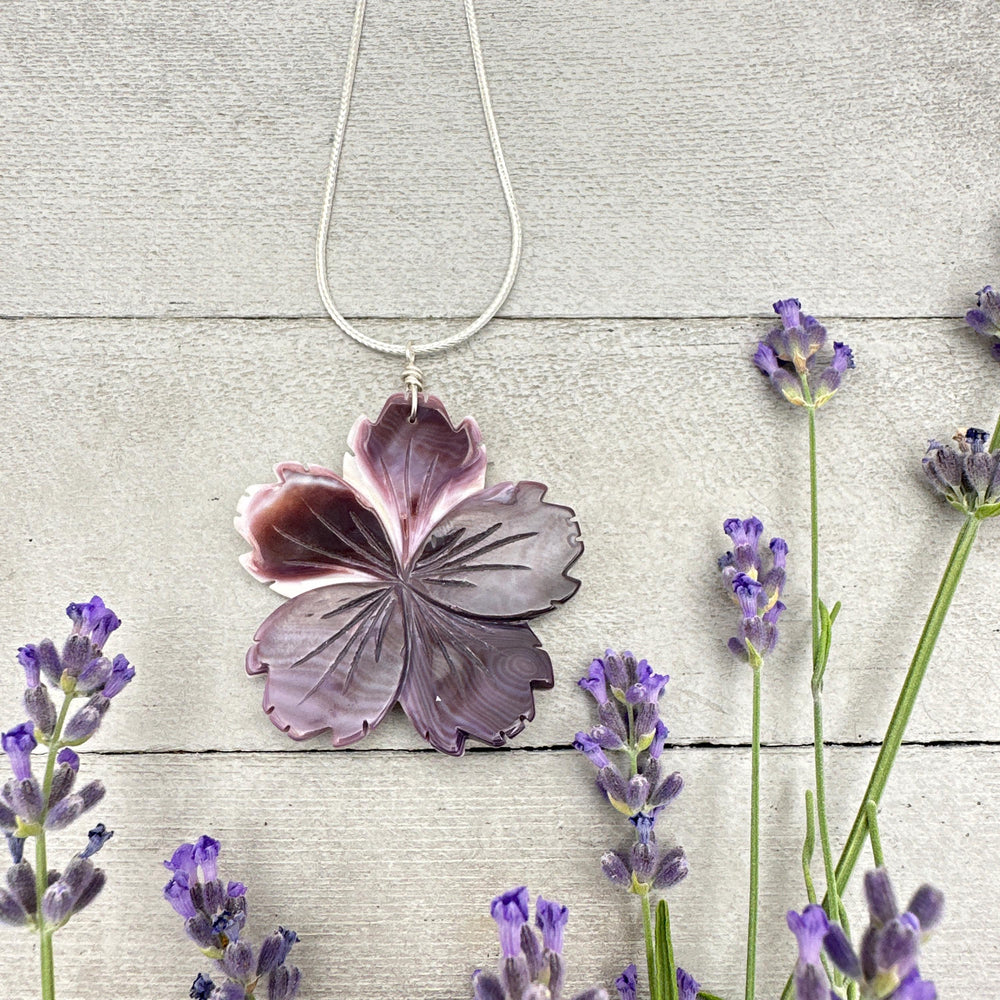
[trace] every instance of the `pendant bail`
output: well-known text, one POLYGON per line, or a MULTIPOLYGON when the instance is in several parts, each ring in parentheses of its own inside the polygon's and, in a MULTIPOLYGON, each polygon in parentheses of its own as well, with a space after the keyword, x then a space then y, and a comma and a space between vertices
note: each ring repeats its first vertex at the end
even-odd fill
POLYGON ((402 373, 402 381, 405 387, 409 390, 411 402, 409 420, 412 424, 416 421, 418 402, 418 394, 424 391, 424 380, 422 372, 415 362, 415 353, 412 340, 406 344, 405 354, 406 364, 402 373))

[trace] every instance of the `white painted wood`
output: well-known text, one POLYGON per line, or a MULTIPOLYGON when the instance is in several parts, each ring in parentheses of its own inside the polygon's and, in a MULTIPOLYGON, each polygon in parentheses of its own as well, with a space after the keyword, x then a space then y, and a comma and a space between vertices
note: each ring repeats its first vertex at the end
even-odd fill
MULTIPOLYGON (((988 0, 916 5, 893 0, 861 5, 813 0, 779 11, 767 0, 652 3, 479 0, 483 41, 501 129, 526 222, 525 269, 506 309, 511 316, 728 316, 756 312, 774 295, 800 289, 826 315, 910 316, 958 314, 996 271, 995 224, 988 200, 998 171, 999 125, 989 111, 1000 83, 997 61, 984 56, 983 28, 996 14, 988 0)), ((316 315, 321 309, 312 281, 312 249, 353 3, 304 0, 286 3, 92 0, 84 5, 12 0, 0 22, 1 162, 0 209, 0 313, 8 315, 316 315)), ((459 1, 411 0, 405 4, 372 2, 345 156, 331 265, 348 315, 475 316, 498 285, 506 257, 506 223, 478 106, 459 1)))
MULTIPOLYGON (((611 982, 629 960, 643 963, 638 902, 603 879, 598 864, 602 851, 627 841, 627 822, 599 800, 589 763, 571 751, 472 755, 462 762, 415 754, 87 756, 82 767, 105 777, 109 792, 99 812, 117 832, 99 859, 110 875, 104 897, 56 938, 57 979, 66 1000, 105 1000, 110 986, 127 997, 183 997, 195 974, 209 965, 182 935, 181 922, 158 894, 167 876, 159 863, 179 841, 210 830, 224 841, 222 876, 241 878, 249 884, 250 932, 256 940, 279 923, 294 928, 303 940, 296 950, 309 1000, 405 997, 411 1000, 453 1000, 470 996, 468 978, 474 968, 494 964, 498 950, 488 902, 496 892, 522 883, 571 907, 566 949, 570 987, 611 982)), ((942 996, 974 995, 995 964, 1000 923, 989 877, 997 850, 1000 809, 997 750, 906 748, 881 816, 887 856, 904 902, 921 881, 931 880, 949 893, 945 925, 926 945, 923 969, 937 979, 942 996)), ((726 997, 741 995, 747 865, 745 852, 747 751, 716 748, 673 750, 668 761, 686 776, 685 791, 661 822, 663 840, 683 843, 692 873, 670 896, 678 959, 707 987, 726 997)), ((812 770, 809 752, 777 750, 764 755, 767 808, 764 815, 760 997, 775 997, 794 957, 794 941, 784 926, 785 909, 805 905, 800 872, 802 792, 812 770)), ((839 838, 873 756, 869 750, 840 750, 830 752, 834 836, 839 838)), ((28 934, 5 928, 4 1000, 33 998, 34 957, 28 934)), ((849 900, 855 929, 864 926, 863 908, 854 892, 849 900)), ((78 848, 64 835, 58 857, 78 848)))
MULTIPOLYGON (((1 461, 5 599, 0 611, 0 634, 10 657, 20 643, 63 632, 65 602, 99 592, 126 618, 119 645, 137 665, 139 677, 107 724, 108 745, 124 749, 287 749, 291 744, 259 712, 262 683, 243 674, 243 654, 257 623, 282 600, 244 573, 236 560, 245 547, 230 525, 236 502, 248 484, 267 480, 276 460, 293 459, 339 467, 349 428, 362 411, 374 417, 397 376, 395 364, 344 343, 324 322, 30 322, 3 324, 8 353, 0 423, 9 430, 1 461)), ((557 687, 538 696, 538 716, 517 745, 567 745, 589 709, 573 681, 605 646, 632 647, 674 676, 668 698, 672 735, 681 742, 748 740, 750 673, 724 648, 737 616, 719 587, 714 559, 726 546, 723 517, 756 513, 792 546, 781 647, 766 675, 764 728, 767 741, 801 743, 812 739, 808 689, 808 500, 804 414, 784 404, 746 359, 764 323, 748 320, 656 323, 501 322, 455 356, 427 364, 427 374, 456 417, 476 415, 491 459, 488 482, 524 477, 549 483, 551 499, 575 506, 585 533, 581 594, 536 626, 556 665, 557 687)), ((919 463, 927 440, 971 423, 993 426, 998 372, 977 336, 954 321, 836 323, 830 331, 854 345, 859 361, 838 398, 820 413, 824 599, 844 602, 827 683, 827 736, 835 741, 878 740, 882 733, 961 519, 925 487, 919 463)), ((998 739, 997 529, 989 523, 982 530, 913 721, 912 738, 924 740, 998 739)), ((423 746, 402 714, 388 721, 362 748, 423 746)), ((0 704, 17 699, 21 674, 14 665, 0 673, 0 704)))

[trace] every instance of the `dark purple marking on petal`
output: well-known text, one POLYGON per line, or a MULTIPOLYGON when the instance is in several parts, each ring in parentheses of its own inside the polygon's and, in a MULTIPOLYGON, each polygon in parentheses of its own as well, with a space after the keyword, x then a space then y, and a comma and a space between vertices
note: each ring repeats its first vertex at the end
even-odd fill
POLYGON ((278 608, 263 622, 247 655, 246 669, 249 674, 268 674, 262 704, 276 726, 295 739, 306 739, 328 730, 334 746, 346 746, 358 740, 383 719, 397 699, 404 668, 405 627, 398 587, 381 583, 343 583, 307 591, 278 608))
POLYGON ((490 618, 530 618, 548 611, 572 597, 580 582, 567 574, 584 549, 572 509, 542 501, 547 487, 533 482, 504 483, 476 493, 454 508, 435 526, 415 560, 410 582, 437 602, 461 613, 490 618))
POLYGON ((347 576, 374 579, 383 578, 393 572, 394 560, 387 537, 377 516, 348 484, 329 470, 285 462, 275 470, 279 481, 259 490, 250 497, 235 525, 252 546, 245 563, 248 570, 259 579, 293 583, 311 579, 347 576))
POLYGON ((486 458, 478 425, 469 417, 454 427, 441 401, 431 395, 420 395, 416 419, 409 421, 410 401, 405 394, 395 394, 388 399, 375 423, 363 417, 355 424, 348 440, 355 457, 345 459, 345 478, 357 486, 379 513, 403 565, 407 564, 431 528, 446 512, 484 485, 486 458))
POLYGON ((465 617, 408 593, 406 614, 408 643, 406 672, 398 699, 419 733, 440 751, 457 756, 462 754, 467 736, 493 746, 501 746, 534 716, 533 687, 551 688, 553 682, 552 663, 528 625, 518 622, 491 622, 465 617))

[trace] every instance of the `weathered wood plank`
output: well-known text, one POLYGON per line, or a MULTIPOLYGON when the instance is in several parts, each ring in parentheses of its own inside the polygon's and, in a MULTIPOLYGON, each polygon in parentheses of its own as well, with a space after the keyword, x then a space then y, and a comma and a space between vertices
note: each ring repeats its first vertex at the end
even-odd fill
MULTIPOLYGON (((996 274, 995 219, 982 206, 1000 168, 1000 123, 987 112, 1000 85, 1000 66, 982 56, 982 28, 996 13, 988 0, 919 5, 887 0, 859 7, 812 0, 780 13, 766 0, 630 4, 479 0, 482 35, 500 124, 527 229, 524 269, 506 311, 520 316, 731 316, 754 311, 777 290, 799 289, 826 314, 873 316, 950 315, 968 307, 972 292, 996 274)), ((56 6, 13 0, 0 23, 0 85, 6 117, 0 136, 0 226, 8 245, 0 260, 0 313, 8 315, 316 315, 321 307, 313 285, 311 255, 353 4, 298 0, 280 6, 176 0, 124 5, 115 0, 56 6)), ((473 316, 493 294, 506 260, 506 221, 483 130, 460 3, 412 0, 406 4, 371 3, 336 212, 332 272, 348 315, 473 316)))
MULTIPOLYGON (((321 321, 98 322, 13 321, 0 325, 8 357, 0 376, 3 584, 0 635, 9 658, 20 643, 62 631, 61 606, 100 591, 127 620, 119 645, 138 666, 139 678, 107 720, 103 746, 127 749, 286 749, 290 744, 260 713, 261 682, 243 676, 243 654, 256 625, 281 600, 243 573, 236 561, 244 546, 230 525, 235 503, 248 484, 268 480, 273 462, 288 458, 338 467, 349 429, 359 412, 374 416, 397 376, 395 365, 344 342, 321 321)), ((724 648, 736 616, 718 587, 714 559, 724 548, 723 517, 757 513, 792 545, 782 644, 766 677, 764 737, 779 743, 809 740, 807 481, 804 414, 783 404, 745 359, 763 323, 746 322, 500 322, 454 356, 427 364, 430 385, 459 417, 472 412, 481 424, 491 464, 487 481, 526 478, 547 482, 552 500, 576 506, 586 539, 578 598, 536 626, 556 665, 557 687, 538 696, 538 718, 517 741, 523 746, 565 745, 588 719, 589 705, 573 684, 591 657, 609 646, 636 648, 672 674, 667 711, 677 741, 747 741, 749 733, 749 674, 724 648)), ((836 741, 879 740, 955 534, 959 518, 925 488, 918 464, 926 441, 971 423, 993 426, 998 372, 978 338, 955 322, 837 322, 830 332, 854 345, 859 361, 841 395, 820 413, 824 599, 844 602, 827 684, 827 737, 836 741)), ((998 739, 997 531, 984 525, 930 673, 910 733, 917 740, 998 739)), ((404 716, 390 719, 362 747, 421 747, 404 716)), ((10 661, 0 675, 0 705, 14 706, 20 670, 10 661)))
MULTIPOLYGON (((598 871, 602 851, 627 841, 627 822, 599 800, 587 762, 570 751, 545 753, 475 754, 460 762, 415 754, 87 756, 83 768, 104 777, 110 791, 99 813, 117 833, 99 859, 111 878, 102 900, 57 937, 58 995, 75 1000, 105 1000, 110 981, 130 996, 184 996, 196 972, 209 966, 183 937, 179 921, 158 894, 166 876, 158 862, 179 842, 209 830, 224 841, 222 876, 241 878, 250 886, 251 934, 257 939, 278 923, 295 928, 303 940, 297 951, 309 998, 405 997, 409 1000, 449 1000, 468 996, 471 970, 494 963, 498 949, 487 903, 496 892, 522 882, 572 909, 566 945, 571 985, 611 981, 629 960, 642 962, 637 900, 613 888, 598 871)), ((949 908, 944 926, 927 945, 922 969, 937 981, 942 996, 975 995, 986 969, 996 967, 1000 923, 989 873, 999 848, 1000 793, 996 749, 905 749, 883 812, 883 834, 889 863, 904 902, 920 882, 930 880, 947 892, 949 908)), ((685 749, 672 752, 668 761, 685 775, 686 791, 661 821, 661 839, 685 845, 692 873, 670 896, 678 958, 715 992, 731 997, 741 992, 747 867, 745 847, 747 751, 685 749)), ((805 905, 800 872, 801 796, 811 771, 810 754, 804 750, 766 753, 760 996, 774 996, 794 957, 794 944, 783 923, 786 909, 805 905)), ((829 753, 834 837, 839 839, 871 761, 871 752, 851 749, 829 753)), ((36 995, 30 936, 5 928, 4 1000, 25 1000, 36 995)), ((855 931, 865 923, 856 892, 849 900, 855 931)), ((62 835, 56 859, 78 848, 78 839, 62 835)))

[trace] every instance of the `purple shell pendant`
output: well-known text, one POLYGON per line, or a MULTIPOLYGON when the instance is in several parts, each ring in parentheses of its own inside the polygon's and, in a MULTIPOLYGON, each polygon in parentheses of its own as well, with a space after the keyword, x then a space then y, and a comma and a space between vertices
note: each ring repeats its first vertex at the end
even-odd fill
POLYGON ((357 742, 399 702, 419 733, 438 750, 460 756, 468 737, 500 747, 534 716, 533 687, 552 687, 552 664, 526 621, 572 598, 580 583, 567 573, 583 550, 573 510, 543 501, 546 487, 536 482, 502 483, 484 489, 486 458, 478 425, 468 417, 455 428, 440 400, 420 394, 415 422, 410 422, 410 398, 398 393, 389 398, 375 423, 360 417, 350 435, 342 476, 322 467, 283 463, 276 468, 278 482, 251 488, 241 504, 235 526, 253 548, 241 558, 251 575, 292 599, 272 613, 258 629, 246 660, 248 674, 267 674, 262 706, 276 726, 299 741, 329 730, 334 747, 357 742))

